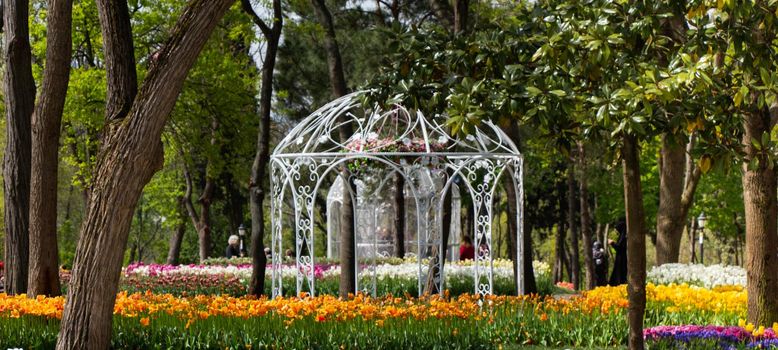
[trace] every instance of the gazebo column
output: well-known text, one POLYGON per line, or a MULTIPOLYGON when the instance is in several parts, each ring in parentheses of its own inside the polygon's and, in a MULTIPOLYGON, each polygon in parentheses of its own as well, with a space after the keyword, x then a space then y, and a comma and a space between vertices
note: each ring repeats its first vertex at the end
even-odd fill
POLYGON ((524 271, 524 254, 525 250, 524 241, 524 203, 523 172, 523 158, 519 157, 512 160, 512 167, 513 172, 509 175, 513 176, 512 182, 516 191, 516 202, 517 214, 515 218, 508 218, 516 220, 516 238, 517 260, 516 279, 518 295, 526 295, 526 289, 524 271))
POLYGON ((282 219, 283 197, 283 192, 285 176, 282 176, 283 172, 275 162, 272 162, 271 169, 271 194, 270 198, 271 212, 271 275, 271 292, 272 298, 283 296, 282 283, 283 285, 282 270, 283 265, 282 234, 282 219))
POLYGON ((292 177, 292 184, 294 200, 295 228, 296 279, 297 295, 301 295, 304 285, 307 279, 308 290, 311 296, 315 296, 314 237, 313 233, 314 223, 314 209, 315 189, 318 178, 315 161, 308 158, 297 158, 294 163, 294 169, 292 177))
POLYGON ((493 293, 493 274, 491 234, 492 228, 493 211, 492 200, 497 179, 496 172, 502 166, 501 162, 490 159, 481 159, 475 161, 467 166, 468 173, 467 178, 471 186, 474 215, 475 219, 473 223, 475 252, 474 271, 474 286, 475 294, 486 295, 493 293))

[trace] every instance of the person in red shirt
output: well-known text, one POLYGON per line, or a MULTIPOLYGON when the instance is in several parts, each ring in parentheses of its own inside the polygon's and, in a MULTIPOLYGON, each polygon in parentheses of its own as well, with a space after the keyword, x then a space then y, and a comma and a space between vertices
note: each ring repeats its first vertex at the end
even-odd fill
POLYGON ((468 236, 464 236, 462 240, 462 244, 460 246, 460 250, 459 252, 460 260, 474 260, 475 252, 474 247, 472 243, 472 239, 468 236))

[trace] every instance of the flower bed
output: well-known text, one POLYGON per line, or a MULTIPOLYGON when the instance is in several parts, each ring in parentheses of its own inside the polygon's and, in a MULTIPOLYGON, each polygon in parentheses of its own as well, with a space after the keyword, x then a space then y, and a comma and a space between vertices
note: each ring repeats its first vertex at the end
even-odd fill
MULTIPOLYGON (((153 264, 147 265, 138 263, 125 267, 123 279, 120 286, 121 290, 129 292, 143 292, 149 290, 156 293, 170 293, 176 295, 221 294, 240 296, 245 294, 251 275, 251 266, 246 264, 230 265, 181 265, 177 266, 153 264)), ((418 296, 418 262, 410 260, 386 262, 376 266, 376 287, 377 295, 405 295, 418 296)), ((446 288, 454 295, 474 292, 472 262, 464 261, 447 264, 445 269, 446 279, 446 288)), ((314 270, 317 294, 326 294, 337 295, 339 290, 340 266, 331 263, 315 264, 314 270)), ((493 280, 494 293, 505 295, 515 293, 512 264, 509 260, 495 260, 493 280)), ((295 292, 296 266, 288 264, 282 267, 281 273, 284 283, 284 293, 290 297, 295 292)), ((360 286, 372 288, 372 277, 365 274, 360 281, 360 286)), ((266 269, 266 294, 270 294, 270 265, 266 269)), ((545 279, 545 274, 537 277, 545 279)))
POLYGON ((773 324, 772 328, 756 327, 751 324, 745 324, 741 320, 741 326, 702 326, 694 325, 672 326, 659 326, 645 329, 643 333, 647 342, 652 348, 663 349, 688 349, 697 348, 718 349, 767 348, 775 348, 778 344, 778 338, 775 332, 778 328, 778 324, 773 324))
POLYGON ((657 284, 670 284, 670 283, 695 285, 707 288, 713 288, 718 286, 731 285, 746 286, 746 274, 743 268, 736 266, 710 265, 694 264, 665 264, 660 266, 654 267, 649 270, 647 276, 647 281, 657 284))
MULTIPOLYGON (((185 348, 224 349, 263 348, 407 348, 498 349, 505 346, 523 345, 593 347, 613 346, 626 343, 625 311, 627 306, 626 287, 604 287, 567 299, 531 296, 520 297, 498 296, 479 298, 472 296, 416 298, 381 297, 376 299, 361 296, 348 300, 327 296, 273 299, 206 295, 184 297, 150 293, 118 294, 114 311, 112 348, 185 348)), ((649 284, 647 288, 648 305, 645 322, 647 326, 697 324, 733 325, 745 316, 745 291, 736 287, 711 290, 687 285, 657 286, 649 284)), ((51 348, 55 341, 64 301, 62 297, 29 299, 23 296, 11 297, 0 293, 0 348, 51 348)), ((762 329, 762 337, 753 340, 767 340, 768 330, 762 329)), ((664 344, 658 336, 650 339, 656 344, 664 344)), ((658 329, 653 334, 664 334, 658 329)))

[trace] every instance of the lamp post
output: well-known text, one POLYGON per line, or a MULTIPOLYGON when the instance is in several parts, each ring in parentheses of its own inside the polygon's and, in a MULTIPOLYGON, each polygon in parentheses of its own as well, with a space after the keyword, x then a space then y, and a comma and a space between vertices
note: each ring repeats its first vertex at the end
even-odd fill
POLYGON ((244 226, 245 225, 241 224, 238 229, 239 236, 240 240, 240 252, 241 256, 245 256, 244 242, 245 238, 246 231, 244 226))
POLYGON ((705 224, 707 220, 707 218, 703 211, 697 219, 699 229, 700 229, 699 241, 700 249, 700 261, 703 265, 704 263, 704 232, 705 224))

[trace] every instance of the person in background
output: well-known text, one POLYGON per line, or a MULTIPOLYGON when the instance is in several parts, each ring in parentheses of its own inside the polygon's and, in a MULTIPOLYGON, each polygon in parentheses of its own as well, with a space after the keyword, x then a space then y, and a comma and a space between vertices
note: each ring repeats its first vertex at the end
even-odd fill
POLYGON ((594 265, 596 286, 603 286, 607 285, 607 276, 608 270, 607 257, 605 249, 601 241, 595 241, 592 248, 593 254, 594 265))
POLYGON ((228 239, 228 245, 225 252, 225 257, 228 258, 241 257, 241 254, 239 246, 240 240, 238 236, 236 235, 231 235, 228 239))
POLYGON ((475 255, 475 251, 474 247, 472 243, 472 239, 468 236, 464 236, 461 243, 460 248, 460 252, 459 256, 461 261, 468 260, 474 260, 475 255))
POLYGON ((627 283, 627 244, 626 239, 627 232, 626 227, 626 223, 624 219, 621 219, 614 225, 619 235, 616 241, 609 240, 609 244, 615 251, 614 265, 609 282, 609 285, 616 286, 627 283))

